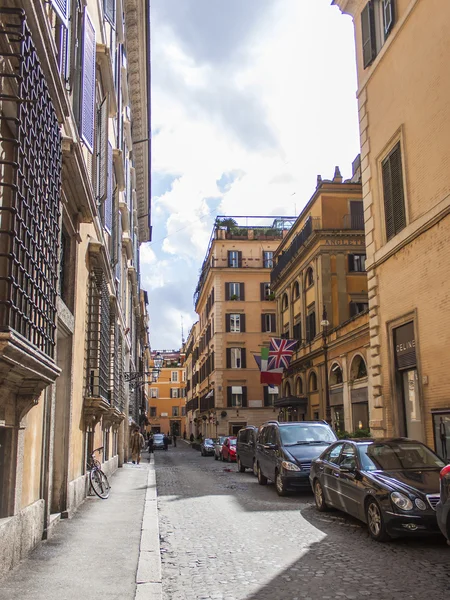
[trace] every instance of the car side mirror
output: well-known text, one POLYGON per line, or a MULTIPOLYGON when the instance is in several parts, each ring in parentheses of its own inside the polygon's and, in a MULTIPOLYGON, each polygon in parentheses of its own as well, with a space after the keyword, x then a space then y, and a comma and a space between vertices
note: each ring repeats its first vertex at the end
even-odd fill
POLYGON ((272 450, 276 450, 278 449, 278 445, 277 444, 269 443, 264 446, 265 449, 272 450))
POLYGON ((346 473, 355 473, 356 469, 356 465, 341 465, 340 468, 341 472, 346 473))

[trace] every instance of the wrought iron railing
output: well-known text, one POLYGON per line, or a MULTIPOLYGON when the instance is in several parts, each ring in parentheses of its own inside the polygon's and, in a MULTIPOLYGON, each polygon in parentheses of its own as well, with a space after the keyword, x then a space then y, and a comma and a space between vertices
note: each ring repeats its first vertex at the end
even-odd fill
POLYGON ((205 396, 200 398, 200 412, 203 412, 214 408, 215 404, 214 395, 212 397, 208 397, 208 398, 205 396))
POLYGON ((0 80, 1 86, 0 141, 3 149, 0 158, 0 191, 1 195, 0 218, 0 331, 15 330, 46 355, 53 358, 55 346, 61 176, 62 161, 60 128, 30 31, 27 26, 25 12, 20 9, 0 8, 0 80))
POLYGON ((110 381, 109 377, 110 345, 110 313, 109 294, 105 276, 101 268, 93 268, 90 277, 87 336, 87 356, 88 376, 87 395, 93 397, 100 397, 110 402, 110 381))
POLYGON ((320 219, 315 217, 309 217, 306 221, 301 231, 297 234, 296 234, 287 250, 282 253, 278 258, 277 263, 271 272, 271 284, 275 283, 281 274, 281 273, 288 264, 300 251, 306 242, 312 234, 315 229, 320 229, 320 219))

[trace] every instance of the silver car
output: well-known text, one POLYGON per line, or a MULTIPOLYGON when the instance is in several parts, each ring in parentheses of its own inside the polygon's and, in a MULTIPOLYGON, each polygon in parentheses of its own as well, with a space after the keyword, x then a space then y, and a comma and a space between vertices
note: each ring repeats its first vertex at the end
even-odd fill
POLYGON ((154 450, 159 449, 164 449, 164 435, 162 434, 158 434, 158 433, 153 435, 153 446, 154 450))
POLYGON ((221 456, 222 446, 224 442, 229 436, 219 436, 216 441, 215 445, 214 446, 214 459, 217 460, 221 459, 221 456))

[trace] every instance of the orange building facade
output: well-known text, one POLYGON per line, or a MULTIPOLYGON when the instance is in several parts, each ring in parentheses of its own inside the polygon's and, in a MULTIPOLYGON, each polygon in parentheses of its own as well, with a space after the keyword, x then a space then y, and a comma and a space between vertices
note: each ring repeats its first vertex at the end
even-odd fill
POLYGON ((159 371, 157 378, 152 376, 152 381, 148 385, 148 403, 149 407, 147 415, 148 420, 147 431, 155 433, 167 433, 179 437, 183 435, 185 430, 186 390, 186 372, 184 366, 184 353, 174 350, 152 351, 152 358, 153 372, 155 368, 155 357, 162 358, 163 364, 159 371))

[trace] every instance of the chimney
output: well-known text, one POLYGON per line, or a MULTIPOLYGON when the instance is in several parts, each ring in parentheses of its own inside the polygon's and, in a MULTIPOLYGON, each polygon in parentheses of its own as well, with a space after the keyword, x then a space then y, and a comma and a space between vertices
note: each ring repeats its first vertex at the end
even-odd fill
POLYGON ((322 183, 322 178, 320 174, 317 177, 317 181, 316 188, 318 188, 322 183))
POLYGON ((337 166, 336 165, 333 179, 333 183, 342 183, 343 179, 341 174, 340 171, 339 166, 337 166))

